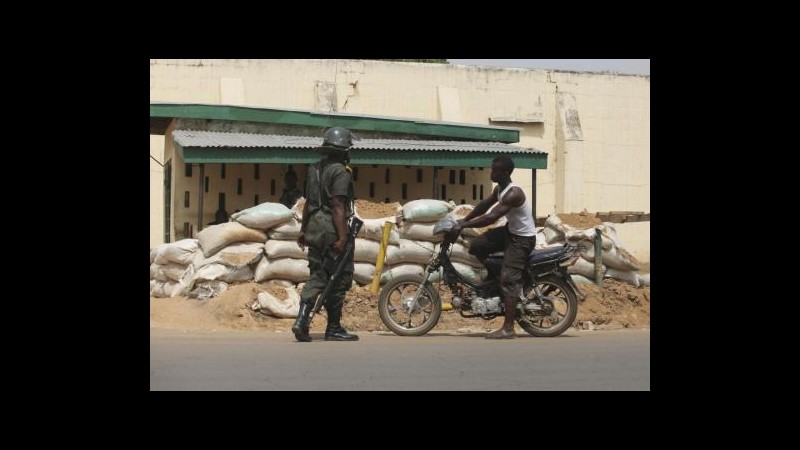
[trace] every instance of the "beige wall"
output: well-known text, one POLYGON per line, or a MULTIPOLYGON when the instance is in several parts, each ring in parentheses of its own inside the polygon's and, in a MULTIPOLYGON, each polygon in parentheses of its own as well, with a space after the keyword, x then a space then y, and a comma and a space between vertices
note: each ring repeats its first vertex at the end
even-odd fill
MULTIPOLYGON (((548 169, 538 171, 536 187, 537 217, 556 212, 650 210, 650 128, 650 76, 564 72, 541 70, 488 68, 452 65, 342 60, 151 60, 150 65, 150 101, 240 104, 249 106, 315 110, 330 110, 358 114, 454 121, 483 125, 515 126, 522 129, 519 146, 537 148, 548 152, 548 169)), ((485 184, 486 196, 491 188, 487 173, 466 169, 471 173, 465 185, 447 185, 447 196, 459 204, 462 198, 472 204, 472 184, 485 184)), ((416 169, 392 167, 399 179, 408 179, 409 198, 430 198, 432 173, 425 172, 422 184, 416 182, 416 169)), ((383 168, 378 167, 374 199, 382 199, 389 194, 399 200, 400 183, 384 184, 383 168)), ((531 199, 531 170, 519 169, 512 176, 531 199)), ((357 196, 368 199, 368 166, 356 183, 357 196)), ((213 220, 217 199, 207 199, 204 203, 206 222, 213 220)), ((253 201, 254 190, 242 195, 242 205, 253 201)), ((440 171, 439 184, 448 181, 449 168, 440 171)), ((229 213, 233 211, 232 195, 228 194, 229 213)), ((175 175, 184 175, 180 166, 175 175)), ((229 176, 225 183, 236 182, 229 176)), ((277 196, 283 187, 279 181, 277 196)))
POLYGON ((163 173, 162 165, 164 161, 164 136, 150 135, 150 155, 154 158, 149 158, 150 164, 150 247, 152 248, 164 242, 164 206, 163 173), (154 159, 162 164, 157 163, 154 159))
POLYGON ((623 223, 615 223, 614 226, 623 248, 624 248, 634 255, 634 257, 643 262, 650 262, 650 221, 643 222, 623 223))

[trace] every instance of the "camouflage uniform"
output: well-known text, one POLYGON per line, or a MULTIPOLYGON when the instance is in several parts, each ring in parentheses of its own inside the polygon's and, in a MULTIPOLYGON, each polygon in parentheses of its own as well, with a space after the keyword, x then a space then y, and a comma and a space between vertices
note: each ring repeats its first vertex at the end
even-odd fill
MULTIPOLYGON (((329 202, 330 196, 344 196, 348 199, 345 204, 345 217, 350 218, 353 213, 353 203, 354 194, 351 174, 342 163, 328 159, 324 159, 309 169, 307 180, 307 196, 305 208, 309 208, 310 216, 305 235, 308 253, 310 276, 301 293, 301 301, 312 305, 315 299, 324 289, 332 275, 323 267, 323 261, 331 252, 330 247, 337 239, 329 202)), ((328 328, 339 325, 343 303, 347 292, 351 287, 354 269, 353 252, 351 252, 341 276, 333 288, 331 294, 326 301, 325 307, 328 313, 328 328)))

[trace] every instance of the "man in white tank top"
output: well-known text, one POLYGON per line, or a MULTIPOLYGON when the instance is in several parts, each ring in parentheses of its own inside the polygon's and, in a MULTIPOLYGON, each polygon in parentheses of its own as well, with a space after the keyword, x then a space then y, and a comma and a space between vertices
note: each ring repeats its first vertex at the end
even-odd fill
POLYGON ((488 254, 499 251, 504 251, 504 258, 500 278, 504 298, 505 316, 502 328, 487 335, 486 339, 509 339, 515 337, 514 324, 517 314, 517 302, 522 293, 522 278, 527 259, 535 244, 536 231, 531 209, 521 188, 512 183, 510 176, 514 168, 514 162, 508 156, 501 156, 493 159, 491 167, 491 180, 499 184, 486 199, 481 201, 469 215, 459 221, 450 232, 448 239, 455 241, 462 228, 475 228, 487 226, 506 215, 508 226, 493 229, 476 238, 471 242, 469 253, 484 261, 488 254))

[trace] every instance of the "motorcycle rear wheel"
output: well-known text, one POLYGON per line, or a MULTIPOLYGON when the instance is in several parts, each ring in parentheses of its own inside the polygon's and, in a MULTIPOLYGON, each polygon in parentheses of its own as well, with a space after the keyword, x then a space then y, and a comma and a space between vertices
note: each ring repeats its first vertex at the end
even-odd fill
MULTIPOLYGON (((517 322, 527 333, 539 337, 551 337, 558 336, 571 327, 577 314, 578 304, 576 293, 566 281, 558 277, 550 275, 536 280, 535 283, 544 295, 543 303, 550 313, 546 315, 535 314, 532 312, 518 313, 517 322)), ((522 291, 528 301, 535 301, 535 292, 532 286, 525 286, 522 291)))
POLYGON ((378 312, 383 323, 393 332, 401 336, 420 336, 425 334, 435 327, 441 315, 441 302, 437 291, 429 284, 422 287, 422 292, 418 300, 418 304, 409 312, 410 303, 417 291, 422 280, 418 275, 404 275, 391 280, 381 288, 378 301, 378 312))

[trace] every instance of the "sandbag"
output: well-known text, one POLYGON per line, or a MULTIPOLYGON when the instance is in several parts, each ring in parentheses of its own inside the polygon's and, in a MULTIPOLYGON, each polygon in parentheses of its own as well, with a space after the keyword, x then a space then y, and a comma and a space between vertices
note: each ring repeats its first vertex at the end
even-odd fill
POLYGON ((358 263, 354 263, 354 272, 353 277, 354 281, 362 285, 371 284, 377 267, 373 264, 365 263, 360 263, 356 262, 358 263))
POLYGON ((288 221, 295 216, 292 211, 281 203, 266 202, 230 215, 232 219, 247 227, 262 230, 267 230, 288 221))
MULTIPOLYGON (((576 274, 584 276, 592 280, 595 280, 594 264, 581 257, 579 257, 574 265, 568 266, 567 271, 570 274, 576 274)), ((601 264, 601 274, 604 274, 606 271, 606 267, 601 264)))
MULTIPOLYGON (((354 262, 374 263, 375 265, 380 248, 380 243, 375 241, 359 238, 355 238, 354 257, 354 262)), ((388 248, 393 246, 387 246, 388 248)))
POLYGON ((572 274, 571 277, 573 281, 577 284, 590 284, 594 285, 595 284, 593 280, 586 277, 582 275, 576 274, 572 274))
POLYGON ((228 289, 228 284, 223 281, 217 280, 213 281, 204 281, 196 284, 194 288, 188 293, 188 297, 195 298, 201 300, 212 298, 217 296, 228 289))
POLYGON ((173 263, 179 264, 185 266, 192 263, 192 258, 199 247, 197 239, 183 239, 173 243, 163 244, 157 248, 159 249, 155 258, 154 262, 163 265, 173 263))
POLYGON ((612 278, 624 281, 637 287, 641 287, 640 281, 638 276, 635 272, 631 271, 618 270, 613 268, 609 268, 606 272, 604 276, 606 278, 612 278))
POLYGON ((406 239, 418 241, 439 242, 443 241, 444 234, 433 235, 433 229, 436 223, 437 222, 412 222, 404 221, 399 227, 399 235, 401 239, 406 239))
POLYGON ((408 202, 403 205, 400 215, 404 221, 421 222, 426 222, 437 221, 443 218, 455 207, 454 203, 440 200, 430 199, 421 199, 408 202))
POLYGON ((277 279, 282 280, 290 280, 294 282, 306 282, 310 277, 310 272, 307 260, 291 258, 278 258, 273 260, 269 258, 263 258, 256 267, 255 274, 255 281, 259 282, 267 280, 277 279))
MULTIPOLYGON (((565 236, 566 240, 574 243, 577 241, 590 241, 593 245, 595 238, 595 228, 585 229, 577 229, 571 228, 566 231, 565 236)), ((611 249, 614 245, 613 241, 606 235, 605 235, 601 227, 601 247, 605 250, 611 249)))
POLYGON ((226 222, 228 223, 208 226, 198 233, 198 241, 205 257, 207 258, 213 255, 222 249, 236 242, 257 242, 264 243, 267 239, 266 235, 263 231, 247 227, 237 222, 226 222))
POLYGON ((248 265, 255 264, 264 256, 264 244, 256 242, 248 242, 246 243, 238 243, 232 244, 222 249, 209 258, 205 258, 201 261, 195 263, 195 267, 199 269, 204 266, 216 263, 223 264, 228 266, 237 267, 248 265))
MULTIPOLYGON (((468 265, 472 267, 481 268, 485 267, 481 261, 476 257, 468 253, 468 248, 458 243, 451 244, 450 256, 451 262, 459 262, 468 265)), ((436 244, 435 250, 438 254, 441 248, 441 244, 436 244)))
POLYGON ((473 267, 469 265, 458 262, 453 262, 453 265, 457 272, 466 279, 471 282, 476 283, 482 282, 488 275, 488 271, 484 268, 479 268, 473 267))
POLYGON ((398 277, 406 275, 412 275, 419 276, 421 281, 424 274, 424 267, 417 264, 401 264, 391 267, 385 266, 380 279, 380 283, 384 284, 398 277))
POLYGON ((301 226, 301 221, 293 217, 286 222, 267 231, 268 238, 278 240, 291 240, 296 241, 300 234, 301 226))
POLYGON ((300 297, 294 287, 286 287, 285 290, 288 296, 286 300, 279 299, 268 292, 259 292, 257 296, 257 303, 264 312, 270 315, 281 318, 289 318, 298 317, 300 297))
POLYGON ((254 280, 254 272, 251 266, 246 265, 242 266, 230 266, 219 263, 213 263, 204 266, 196 270, 194 278, 195 283, 205 281, 221 280, 230 283, 249 281, 254 280))
POLYGON ((561 232, 550 227, 544 227, 542 231, 545 237, 546 244, 551 244, 564 243, 565 241, 564 235, 561 232))
MULTIPOLYGON (((363 223, 362 227, 357 235, 358 238, 366 239, 379 242, 382 240, 384 222, 388 222, 395 223, 395 217, 384 217, 386 218, 370 219, 361 219, 363 223)), ((397 245, 399 244, 400 237, 396 225, 394 225, 390 231, 388 244, 397 245)))
MULTIPOLYGON (((611 249, 602 251, 602 263, 610 268, 625 271, 634 271, 639 270, 639 266, 629 258, 622 253, 616 248, 612 247, 611 249)), ((595 257, 594 245, 586 245, 586 241, 582 241, 579 247, 581 257, 589 261, 594 261, 595 257)))
POLYGON ((400 239, 398 246, 387 246, 385 265, 396 265, 405 263, 426 264, 430 262, 432 255, 435 250, 435 244, 430 242, 422 241, 416 241, 405 239, 400 239))
POLYGON ((157 266, 156 270, 158 274, 155 278, 162 281, 179 281, 185 272, 188 266, 185 266, 172 263, 168 264, 158 265, 157 266))
POLYGON ((308 259, 308 246, 301 250, 296 241, 286 240, 268 240, 264 246, 264 250, 267 256, 271 259, 283 258, 308 259))
POLYGON ((155 261, 155 259, 164 246, 169 245, 167 244, 160 244, 154 248, 150 249, 150 264, 153 264, 155 261))
POLYGON ((182 294, 185 287, 183 283, 171 281, 166 282, 155 280, 151 280, 151 287, 150 296, 162 298, 169 297, 174 297, 182 294))

